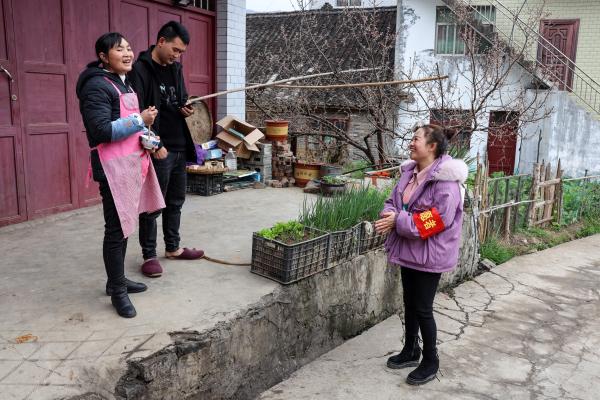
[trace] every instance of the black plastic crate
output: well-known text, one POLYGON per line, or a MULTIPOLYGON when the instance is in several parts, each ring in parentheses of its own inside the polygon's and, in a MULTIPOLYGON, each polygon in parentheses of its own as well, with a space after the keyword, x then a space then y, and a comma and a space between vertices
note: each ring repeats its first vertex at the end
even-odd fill
POLYGON ((358 224, 347 230, 332 232, 330 234, 330 250, 329 267, 341 263, 351 259, 359 253, 360 238, 362 226, 362 224, 358 224))
POLYGON ((329 233, 306 227, 305 232, 317 233, 319 236, 306 241, 289 245, 279 241, 263 238, 255 232, 253 236, 251 272, 268 278, 283 284, 292 283, 327 269, 329 250, 329 233))
POLYGON ((188 173, 187 176, 187 193, 197 194, 204 196, 211 196, 217 194, 222 193, 224 185, 223 180, 223 173, 209 174, 188 173))
POLYGON ((363 254, 368 251, 382 247, 387 237, 387 234, 380 234, 375 231, 374 222, 363 222, 361 225, 361 229, 359 250, 359 254, 363 254), (368 224, 370 224, 371 228, 367 229, 368 224))

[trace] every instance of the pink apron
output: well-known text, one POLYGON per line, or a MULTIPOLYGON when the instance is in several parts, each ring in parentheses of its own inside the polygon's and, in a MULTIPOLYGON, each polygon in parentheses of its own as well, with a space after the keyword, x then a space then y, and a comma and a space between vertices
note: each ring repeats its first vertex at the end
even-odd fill
MULTIPOLYGON (((139 138, 142 132, 140 131, 122 140, 109 143, 103 143, 97 146, 99 157, 113 197, 118 214, 125 239, 135 231, 140 213, 156 211, 165 207, 165 203, 150 156, 141 146, 139 138)), ((136 93, 122 93, 113 82, 105 78, 119 92, 120 106, 120 117, 124 118, 134 113, 139 113, 138 99, 136 93)))

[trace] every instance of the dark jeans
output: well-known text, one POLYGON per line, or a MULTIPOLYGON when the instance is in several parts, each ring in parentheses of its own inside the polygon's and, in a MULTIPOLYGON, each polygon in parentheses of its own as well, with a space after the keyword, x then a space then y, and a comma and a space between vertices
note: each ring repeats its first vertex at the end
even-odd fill
POLYGON ((441 275, 440 273, 432 273, 419 271, 409 268, 402 267, 401 272, 403 291, 403 297, 405 309, 405 338, 417 336, 420 328, 423 342, 423 351, 424 355, 433 355, 436 347, 437 328, 433 314, 433 302, 441 275))
POLYGON ((127 245, 127 238, 124 238, 119 218, 107 180, 99 180, 99 187, 102 200, 105 224, 105 230, 103 242, 103 258, 109 285, 114 289, 125 285, 124 262, 127 245))
POLYGON ((167 157, 162 160, 152 159, 153 163, 165 202, 166 206, 163 210, 152 213, 141 213, 139 219, 140 224, 139 231, 139 239, 142 250, 144 260, 146 260, 157 257, 156 249, 157 241, 157 225, 156 220, 162 211, 163 233, 166 251, 172 252, 179 248, 180 238, 179 234, 181 210, 185 200, 187 175, 186 172, 186 157, 185 152, 169 152, 167 157))

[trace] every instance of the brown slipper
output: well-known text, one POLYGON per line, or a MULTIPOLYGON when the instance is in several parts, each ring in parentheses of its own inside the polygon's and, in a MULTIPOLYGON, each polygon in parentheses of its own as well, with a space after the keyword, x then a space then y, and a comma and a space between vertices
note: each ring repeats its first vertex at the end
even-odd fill
POLYGON ((204 251, 195 249, 183 248, 183 252, 180 255, 176 256, 165 256, 170 259, 190 260, 194 260, 199 259, 204 257, 204 251))

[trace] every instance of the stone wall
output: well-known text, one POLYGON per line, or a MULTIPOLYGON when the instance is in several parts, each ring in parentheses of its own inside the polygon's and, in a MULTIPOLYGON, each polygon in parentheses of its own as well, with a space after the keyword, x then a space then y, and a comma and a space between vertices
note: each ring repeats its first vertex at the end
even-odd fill
MULTIPOLYGON (((147 358, 129 363, 128 371, 116 385, 116 396, 120 399, 250 399, 284 379, 300 367, 401 310, 402 306, 402 289, 399 268, 388 265, 384 250, 376 250, 360 256, 346 263, 291 285, 280 287, 234 318, 203 332, 171 332, 173 344, 147 358)), ((464 224, 460 264, 456 271, 443 277, 441 288, 451 285, 475 272, 478 260, 478 247, 472 241, 475 231, 474 220, 467 215, 464 224)))

